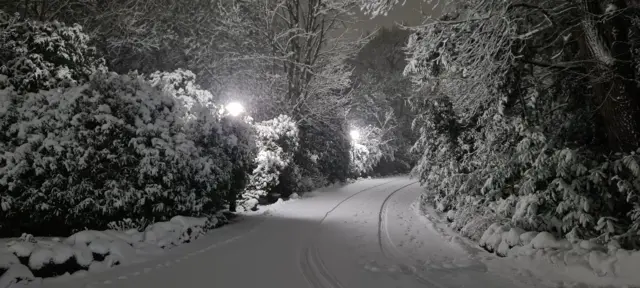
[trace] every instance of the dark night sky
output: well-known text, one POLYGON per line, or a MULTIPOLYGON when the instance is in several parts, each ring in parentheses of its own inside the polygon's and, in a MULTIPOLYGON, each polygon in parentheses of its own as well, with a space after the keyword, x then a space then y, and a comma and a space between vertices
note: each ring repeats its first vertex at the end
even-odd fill
MULTIPOLYGON (((397 22, 403 22, 404 24, 409 26, 421 24, 422 20, 425 16, 434 16, 438 14, 439 7, 433 7, 433 4, 429 4, 425 3, 421 0, 407 0, 404 5, 399 4, 385 16, 382 15, 371 19, 371 17, 363 14, 362 12, 358 11, 358 15, 360 19, 359 23, 354 23, 351 28, 358 30, 358 32, 362 33, 376 29, 376 27, 384 26, 388 27, 392 26, 397 22)), ((432 1, 436 3, 440 1, 432 1)))

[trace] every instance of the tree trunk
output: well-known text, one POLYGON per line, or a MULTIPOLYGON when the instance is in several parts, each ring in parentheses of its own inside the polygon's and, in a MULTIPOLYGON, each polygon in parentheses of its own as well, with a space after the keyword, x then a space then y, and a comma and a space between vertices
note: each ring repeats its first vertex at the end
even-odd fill
MULTIPOLYGON (((584 38, 582 47, 591 60, 595 60, 595 65, 592 70, 591 78, 593 85, 593 94, 596 106, 604 124, 609 146, 613 151, 631 151, 637 149, 640 143, 640 108, 634 68, 634 61, 628 39, 628 34, 632 25, 623 12, 603 23, 596 20, 594 15, 602 15, 602 8, 597 0, 583 0, 585 11, 585 18, 583 22, 584 38)), ((621 0, 615 3, 619 9, 627 8, 625 1, 621 0)))

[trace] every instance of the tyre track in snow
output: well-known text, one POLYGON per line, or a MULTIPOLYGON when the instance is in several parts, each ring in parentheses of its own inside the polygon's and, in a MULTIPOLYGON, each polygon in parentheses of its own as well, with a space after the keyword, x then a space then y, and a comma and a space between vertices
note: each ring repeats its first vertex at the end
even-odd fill
POLYGON ((390 234, 387 228, 387 205, 389 201, 395 194, 408 187, 419 183, 418 181, 414 181, 391 192, 384 200, 380 207, 378 222, 378 234, 377 232, 379 248, 384 258, 394 263, 400 263, 399 265, 402 271, 406 274, 411 274, 419 282, 430 287, 443 288, 447 288, 447 287, 439 283, 424 277, 417 273, 415 267, 412 265, 408 267, 401 263, 405 262, 399 257, 400 253, 398 249, 391 240, 390 234), (389 243, 385 246, 385 240, 389 243), (391 249, 384 247, 389 245, 391 249))
MULTIPOLYGON (((304 277, 312 288, 345 288, 338 279, 329 272, 319 253, 313 239, 307 245, 302 248, 299 259, 299 267, 304 277)), ((363 193, 393 182, 399 181, 399 179, 394 179, 389 181, 363 189, 349 196, 342 200, 326 213, 319 223, 320 228, 329 215, 333 212, 340 206, 349 200, 363 193)))

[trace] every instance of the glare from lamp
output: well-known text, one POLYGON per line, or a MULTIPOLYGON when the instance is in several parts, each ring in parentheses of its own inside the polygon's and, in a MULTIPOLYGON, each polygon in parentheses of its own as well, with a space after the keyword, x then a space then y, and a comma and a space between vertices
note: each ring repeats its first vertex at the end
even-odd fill
POLYGON ((241 104, 237 102, 232 102, 228 104, 227 104, 225 108, 230 115, 234 117, 241 115, 245 110, 242 104, 241 104))
POLYGON ((360 132, 358 130, 354 129, 350 131, 350 136, 352 139, 352 140, 356 141, 360 139, 360 132))

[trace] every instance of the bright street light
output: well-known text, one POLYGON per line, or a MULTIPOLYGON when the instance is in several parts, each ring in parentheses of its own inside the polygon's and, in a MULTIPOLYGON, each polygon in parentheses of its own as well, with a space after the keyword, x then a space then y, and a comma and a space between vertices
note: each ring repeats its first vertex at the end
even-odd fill
POLYGON ((352 139, 353 140, 355 141, 359 139, 360 137, 360 132, 358 130, 354 129, 350 131, 350 135, 352 139))
POLYGON ((244 109, 243 105, 237 102, 232 102, 228 104, 227 104, 225 108, 230 115, 234 117, 238 116, 243 113, 244 113, 245 109, 244 109))

